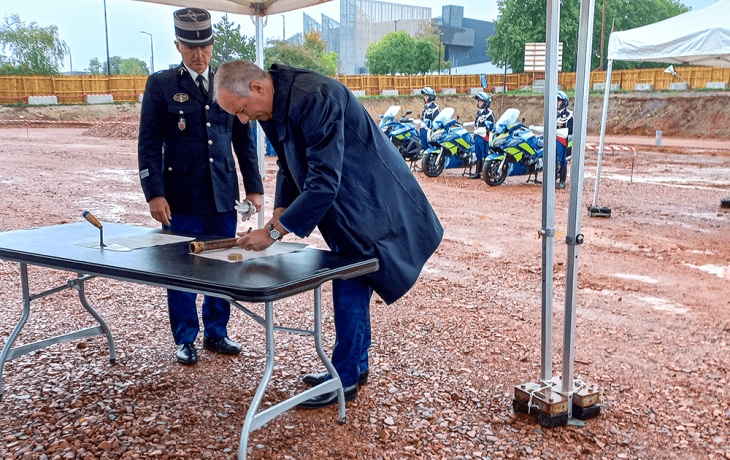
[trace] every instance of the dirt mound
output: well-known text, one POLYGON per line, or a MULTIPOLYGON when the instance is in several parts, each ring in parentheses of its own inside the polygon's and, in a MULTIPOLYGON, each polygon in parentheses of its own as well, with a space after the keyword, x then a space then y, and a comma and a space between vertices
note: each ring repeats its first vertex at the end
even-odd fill
POLYGON ((88 136, 104 138, 127 139, 133 140, 138 138, 139 132, 139 125, 140 117, 138 113, 132 115, 128 115, 109 117, 101 121, 96 123, 89 129, 82 134, 88 136))
MULTIPOLYGON (((714 92, 698 91, 688 93, 654 93, 646 94, 623 92, 612 93, 608 107, 606 133, 616 135, 654 136, 658 129, 667 137, 709 139, 730 139, 730 92, 714 92)), ((0 107, 0 126, 12 126, 8 124, 1 124, 3 120, 31 120, 88 122, 101 121, 105 123, 93 127, 87 134, 91 136, 136 139, 136 130, 121 124, 115 127, 114 122, 138 122, 141 103, 117 103, 93 105, 68 105, 33 107, 0 107)), ((544 96, 540 94, 523 93, 509 95, 493 94, 491 107, 498 117, 505 109, 514 107, 520 110, 526 124, 542 125, 544 115, 544 96)), ((411 117, 419 119, 423 104, 422 98, 414 96, 374 97, 360 99, 375 121, 392 105, 401 105, 403 115, 407 109, 412 111, 411 117)), ((473 121, 476 110, 476 102, 472 96, 460 95, 456 96, 438 96, 437 101, 441 108, 454 107, 454 116, 463 122, 473 121)), ((588 134, 599 134, 603 100, 603 93, 595 92, 590 95, 588 111, 588 134)), ((574 99, 570 105, 574 109, 574 99)))

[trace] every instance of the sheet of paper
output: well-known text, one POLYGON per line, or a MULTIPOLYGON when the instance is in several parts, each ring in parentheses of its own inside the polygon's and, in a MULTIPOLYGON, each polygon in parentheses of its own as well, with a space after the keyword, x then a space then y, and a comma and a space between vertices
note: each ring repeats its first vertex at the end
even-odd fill
MULTIPOLYGON (((148 233, 146 234, 137 235, 121 238, 112 238, 104 241, 105 244, 116 244, 131 249, 137 249, 183 242, 193 241, 195 238, 162 233, 148 233)), ((99 241, 88 243, 81 243, 76 245, 84 247, 99 247, 99 241)))
POLYGON ((265 250, 261 251, 252 251, 244 250, 239 247, 205 251, 192 255, 235 263, 240 261, 228 259, 229 254, 240 254, 242 257, 242 261, 258 258, 295 252, 303 249, 308 245, 300 243, 293 243, 277 241, 265 250))

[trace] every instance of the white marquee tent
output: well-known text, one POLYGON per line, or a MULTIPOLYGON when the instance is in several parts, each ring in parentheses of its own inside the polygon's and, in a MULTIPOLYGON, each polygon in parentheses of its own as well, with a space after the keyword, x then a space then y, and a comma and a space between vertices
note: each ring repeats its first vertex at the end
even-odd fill
POLYGON ((598 155, 598 161, 594 194, 593 207, 597 207, 601 160, 603 149, 613 60, 625 60, 659 62, 664 63, 721 67, 730 67, 730 4, 730 0, 721 0, 703 9, 689 12, 655 23, 629 30, 611 33, 608 44, 608 62, 598 155))

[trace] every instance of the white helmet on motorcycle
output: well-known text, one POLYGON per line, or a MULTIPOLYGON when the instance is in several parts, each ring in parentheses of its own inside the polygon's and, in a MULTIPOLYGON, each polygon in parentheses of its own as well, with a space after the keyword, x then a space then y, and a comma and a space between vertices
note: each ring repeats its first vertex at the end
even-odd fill
POLYGON ((568 107, 569 103, 569 99, 567 95, 564 91, 558 91, 557 95, 558 101, 558 111, 560 111, 568 107))
POLYGON ((488 93, 484 92, 480 92, 475 95, 475 99, 477 99, 477 101, 483 101, 484 103, 483 105, 478 103, 478 108, 483 109, 485 109, 489 107, 491 103, 491 97, 488 93))
POLYGON ((431 102, 435 100, 436 98, 436 94, 434 90, 429 87, 425 87, 421 90, 421 94, 427 97, 427 102, 431 102))

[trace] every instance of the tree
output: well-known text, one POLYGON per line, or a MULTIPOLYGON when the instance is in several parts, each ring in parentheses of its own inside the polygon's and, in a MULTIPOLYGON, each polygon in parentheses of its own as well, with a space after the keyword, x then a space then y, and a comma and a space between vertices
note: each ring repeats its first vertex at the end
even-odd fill
POLYGON ((149 75, 150 72, 145 61, 134 58, 123 59, 120 66, 120 74, 125 75, 149 75))
POLYGON ((213 33, 214 39, 212 59, 210 63, 212 67, 219 67, 221 64, 230 60, 248 60, 255 61, 256 57, 255 38, 240 34, 240 25, 236 25, 228 20, 228 15, 225 15, 220 22, 213 26, 213 33))
POLYGON ((0 60, 0 72, 5 73, 36 75, 57 75, 65 57, 70 51, 68 45, 58 37, 58 26, 39 27, 34 20, 27 24, 21 20, 18 14, 13 14, 4 18, 4 22, 0 28, 0 42, 4 54, 6 49, 10 49, 10 56, 0 60))
MULTIPOLYGON (((495 24, 495 34, 488 39, 488 54, 495 65, 502 66, 506 64, 515 72, 522 72, 524 68, 524 47, 525 43, 546 41, 546 3, 541 0, 498 0, 499 15, 495 24)), ((673 0, 606 0, 606 24, 610 24, 615 19, 616 30, 626 30, 660 21, 687 11, 686 7, 673 0)), ((560 40, 563 44, 563 71, 575 71, 576 65, 580 11, 580 0, 563 0, 561 4, 560 21, 560 40)), ((591 69, 599 65, 600 53, 601 13, 600 8, 594 16, 591 69)), ((627 68, 624 63, 616 68, 627 68)))
POLYGON ((432 39, 422 36, 416 40, 405 31, 394 31, 387 34, 379 41, 369 44, 366 54, 366 65, 370 74, 381 75, 408 74, 424 74, 434 69, 434 66, 438 64, 437 57, 432 39))
POLYGON ((268 68, 272 63, 278 63, 312 70, 325 75, 336 75, 338 66, 338 55, 333 52, 325 53, 325 43, 319 38, 319 34, 314 30, 309 34, 304 34, 305 39, 304 44, 300 46, 296 46, 286 41, 273 40, 269 42, 269 46, 265 49, 265 62, 264 68, 268 68))
MULTIPOLYGON (((110 67, 112 75, 147 75, 150 73, 146 63, 145 62, 135 58, 131 58, 123 59, 118 56, 112 56, 110 59, 111 66, 110 67)), ((107 75, 107 64, 105 60, 102 64, 97 58, 90 59, 88 71, 92 75, 107 75)))
MULTIPOLYGON (((441 42, 440 30, 436 24, 432 22, 428 25, 423 27, 421 32, 416 35, 417 44, 422 41, 428 42, 431 46, 433 57, 429 66, 426 71, 421 71, 419 66, 417 64, 418 72, 424 73, 441 69, 448 69, 450 66, 450 62, 444 60, 445 56, 443 45, 441 42)), ((421 55, 417 53, 417 60, 421 60, 421 55)), ((424 47, 422 52, 428 52, 424 47)))

